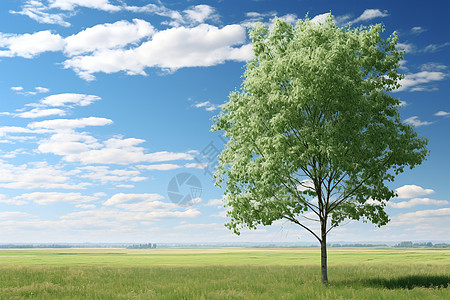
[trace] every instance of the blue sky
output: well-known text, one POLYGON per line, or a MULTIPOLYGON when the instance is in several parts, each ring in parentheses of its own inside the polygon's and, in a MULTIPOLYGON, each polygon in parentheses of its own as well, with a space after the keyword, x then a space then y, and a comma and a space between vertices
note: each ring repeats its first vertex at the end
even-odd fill
POLYGON ((449 145, 450 116, 449 79, 450 30, 446 22, 449 5, 444 1, 194 1, 39 0, 9 0, 0 2, 0 243, 25 242, 313 242, 314 238, 300 228, 283 221, 235 236, 222 225, 227 220, 222 203, 222 190, 214 187, 210 172, 224 143, 217 134, 210 132, 211 118, 219 112, 229 93, 239 87, 245 63, 252 55, 247 29, 258 21, 268 24, 275 15, 292 23, 308 14, 312 18, 332 12, 338 25, 350 23, 356 26, 383 22, 387 34, 397 30, 400 40, 399 47, 408 51, 399 71, 406 75, 401 89, 393 94, 405 102, 400 111, 404 122, 413 125, 421 135, 429 138, 431 154, 424 164, 402 174, 390 186, 398 192, 399 197, 391 200, 387 209, 393 221, 382 228, 353 221, 331 232, 328 241, 357 241, 448 240, 447 230, 450 226, 449 145), (169 183, 174 177, 181 184, 177 193, 169 183), (174 194, 187 196, 181 206, 174 194))

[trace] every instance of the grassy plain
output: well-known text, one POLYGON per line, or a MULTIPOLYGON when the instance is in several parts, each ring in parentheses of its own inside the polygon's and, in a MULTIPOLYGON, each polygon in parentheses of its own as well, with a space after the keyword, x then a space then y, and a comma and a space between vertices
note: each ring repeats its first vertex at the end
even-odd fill
POLYGON ((151 249, 145 250, 123 249, 44 249, 0 250, 0 299, 208 299, 450 299, 450 250, 422 249, 381 249, 337 248, 329 250, 329 286, 323 286, 320 282, 320 250, 313 248, 272 249, 238 248, 222 248, 218 249, 151 249))

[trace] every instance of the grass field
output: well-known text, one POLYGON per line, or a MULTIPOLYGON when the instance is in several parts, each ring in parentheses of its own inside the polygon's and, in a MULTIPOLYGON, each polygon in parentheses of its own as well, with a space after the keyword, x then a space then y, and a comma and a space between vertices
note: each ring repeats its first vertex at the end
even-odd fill
POLYGON ((220 249, 154 249, 142 250, 120 249, 90 249, 0 250, 0 299, 208 299, 450 299, 450 250, 422 249, 401 250, 381 249, 343 248, 329 250, 329 286, 323 286, 320 282, 320 251, 313 248, 277 249, 224 248, 220 249))

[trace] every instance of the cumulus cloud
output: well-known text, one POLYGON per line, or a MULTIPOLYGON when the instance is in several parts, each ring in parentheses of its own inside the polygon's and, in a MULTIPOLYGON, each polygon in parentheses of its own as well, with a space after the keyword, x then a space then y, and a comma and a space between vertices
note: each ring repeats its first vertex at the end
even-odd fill
POLYGON ((328 13, 325 13, 317 15, 313 18, 312 17, 311 22, 316 24, 323 23, 324 23, 329 16, 330 16, 330 15, 329 11, 328 13))
POLYGON ((104 118, 92 117, 87 118, 73 119, 56 119, 30 123, 27 127, 32 129, 39 128, 58 130, 65 130, 70 129, 83 128, 89 126, 103 126, 113 124, 112 120, 104 118))
POLYGON ((94 95, 79 94, 73 93, 63 93, 61 94, 57 94, 51 95, 42 99, 40 103, 48 106, 57 107, 69 105, 73 105, 86 106, 91 104, 95 101, 102 99, 98 96, 94 95))
MULTIPOLYGON (((166 151, 162 151, 151 153, 145 153, 145 148, 140 146, 145 140, 134 138, 124 138, 120 136, 108 139, 104 141, 99 141, 88 133, 84 132, 81 133, 74 130, 91 126, 103 126, 112 124, 111 119, 92 117, 87 118, 75 119, 58 119, 35 122, 28 124, 28 129, 42 130, 46 133, 51 133, 50 137, 46 139, 41 139, 37 150, 42 153, 61 155, 66 162, 79 162, 83 164, 116 164, 123 165, 146 162, 152 163, 179 160, 191 160, 195 157, 190 153, 179 153, 166 151)), ((145 177, 133 177, 133 181, 138 181, 146 179, 145 177)), ((166 165, 159 168, 167 168, 166 165)))
POLYGON ((208 200, 208 202, 202 205, 205 206, 214 206, 218 208, 223 208, 224 206, 224 202, 222 198, 218 198, 220 199, 212 199, 208 200))
POLYGON ((64 110, 52 108, 53 109, 48 109, 36 108, 29 111, 24 112, 15 114, 13 114, 22 118, 36 118, 52 116, 56 115, 59 116, 63 116, 67 113, 64 110))
POLYGON ((396 47, 398 50, 405 51, 407 53, 415 53, 417 51, 417 47, 414 44, 406 42, 402 43, 400 42, 401 43, 397 43, 396 47))
MULTIPOLYGON (((206 67, 224 63, 226 61, 236 61, 245 62, 252 57, 252 44, 246 44, 247 34, 244 26, 238 25, 228 25, 221 28, 203 23, 209 20, 218 21, 219 17, 212 6, 204 5, 195 5, 181 12, 169 10, 158 4, 150 4, 144 7, 112 6, 116 8, 131 10, 138 12, 151 12, 166 16, 173 20, 168 24, 173 27, 159 31, 146 21, 134 18, 132 22, 124 20, 113 23, 99 24, 81 31, 65 38, 48 30, 33 33, 17 34, 6 34, 0 33, 0 56, 7 57, 19 56, 31 58, 48 51, 62 51, 68 58, 63 63, 63 67, 74 70, 81 78, 89 81, 95 79, 95 73, 107 73, 124 72, 129 75, 146 75, 146 68, 158 68, 166 72, 173 72, 181 68, 192 67, 206 67)), ((108 1, 99 2, 93 1, 61 1, 50 2, 49 8, 56 8, 66 10, 71 10, 77 6, 81 6, 99 9, 110 7, 108 1)), ((285 15, 285 19, 290 22, 295 19, 295 15, 285 15)))
POLYGON ((450 116, 450 112, 440 111, 434 114, 436 116, 441 116, 446 117, 450 116))
POLYGON ((48 12, 49 8, 40 1, 34 0, 27 0, 21 8, 21 11, 10 11, 10 13, 15 14, 25 15, 39 23, 50 24, 55 24, 60 25, 68 28, 71 24, 64 20, 68 15, 64 13, 52 13, 48 12))
POLYGON ((141 169, 150 170, 155 170, 164 171, 177 169, 182 167, 182 166, 175 164, 155 164, 153 165, 141 165, 137 166, 141 169))
POLYGON ((145 68, 154 67, 174 71, 180 68, 189 67, 211 66, 223 63, 228 60, 245 61, 252 56, 251 45, 245 45, 238 47, 232 46, 244 44, 246 37, 245 29, 239 25, 230 25, 220 28, 210 25, 202 24, 192 28, 182 27, 172 28, 155 33, 150 41, 146 41, 137 47, 128 49, 108 49, 100 50, 91 55, 76 56, 64 62, 65 68, 71 68, 81 77, 86 80, 91 80, 95 78, 93 74, 98 72, 111 73, 123 71, 130 75, 145 74, 145 68))
POLYGON ((20 56, 26 58, 32 58, 42 53, 47 52, 61 51, 64 47, 65 43, 62 37, 58 34, 53 34, 50 30, 41 31, 30 34, 26 33, 21 35, 13 34, 6 34, 0 33, 0 47, 7 50, 0 50, 0 57, 3 56, 7 57, 20 56))
POLYGON ((92 184, 86 182, 82 183, 74 183, 67 172, 59 168, 52 166, 45 162, 29 163, 16 166, 2 161, 0 161, 0 168, 3 172, 0 172, 0 187, 11 189, 83 189, 92 184))
POLYGON ((435 192, 433 189, 425 189, 419 186, 415 185, 404 185, 404 186, 397 188, 396 191, 398 195, 398 198, 403 199, 412 198, 416 198, 424 196, 429 195, 435 192))
POLYGON ((65 38, 66 45, 63 51, 70 56, 77 55, 84 53, 107 49, 120 48, 131 43, 135 43, 144 38, 153 35, 155 31, 154 27, 149 23, 143 20, 133 19, 133 22, 124 21, 120 21, 110 24, 101 24, 86 29, 74 35, 65 38))
POLYGON ((131 203, 135 203, 145 201, 154 201, 164 199, 164 197, 160 195, 155 193, 133 194, 128 194, 120 193, 114 195, 103 203, 106 207, 107 206, 122 204, 127 203, 127 204, 131 203))
POLYGON ((72 193, 50 192, 34 192, 32 193, 28 193, 15 197, 17 200, 31 201, 40 205, 46 205, 56 203, 60 203, 67 202, 76 204, 89 202, 97 200, 98 198, 91 196, 86 196, 79 193, 72 193))
POLYGON ((437 205, 439 206, 448 204, 450 202, 443 200, 436 200, 428 198, 414 198, 408 201, 396 202, 388 202, 388 206, 395 208, 401 208, 399 209, 406 208, 410 208, 414 206, 423 205, 437 205))
POLYGON ((433 124, 433 122, 425 121, 421 121, 418 116, 415 116, 408 118, 403 121, 406 124, 408 124, 415 127, 424 126, 433 124))
POLYGON ((218 21, 219 16, 216 13, 216 9, 208 5, 197 5, 185 10, 184 11, 184 12, 188 21, 195 23, 202 23, 209 19, 213 20, 218 21))
MULTIPOLYGON (((396 215, 398 216, 393 217, 393 221, 391 225, 394 226, 409 224, 416 224, 421 223, 425 225, 431 222, 442 223, 442 220, 450 218, 450 208, 442 208, 440 209, 426 210, 422 210, 414 212, 407 213, 396 215)), ((433 227, 436 228, 438 227, 433 227)))
POLYGON ((436 200, 428 198, 415 198, 408 201, 396 202, 388 202, 388 206, 395 208, 410 208, 417 205, 444 205, 448 204, 448 201, 444 200, 436 200))
POLYGON ((400 88, 393 92, 408 91, 432 91, 437 89, 428 85, 430 83, 444 80, 447 76, 447 74, 443 72, 439 71, 421 71, 421 72, 404 75, 406 76, 398 82, 401 84, 400 88))
POLYGON ((121 7, 119 6, 112 5, 109 0, 50 0, 49 8, 55 8, 68 11, 72 11, 77 7, 83 7, 100 10, 114 12, 121 10, 121 7))
POLYGON ((93 102, 102 98, 94 95, 90 95, 69 93, 59 94, 51 95, 42 99, 39 103, 35 103, 27 104, 26 106, 36 107, 31 110, 27 111, 17 110, 22 112, 16 113, 7 113, 10 115, 17 116, 23 118, 35 118, 52 116, 56 115, 58 116, 62 116, 66 115, 66 111, 60 108, 48 108, 51 107, 65 107, 63 106, 71 107, 72 105, 85 106, 89 105, 93 102))
POLYGON ((24 91, 24 88, 21 86, 14 86, 10 88, 19 94, 28 95, 26 96, 35 95, 41 93, 45 93, 49 92, 49 89, 44 87, 35 87, 33 91, 24 91))
MULTIPOLYGON (((79 176, 82 178, 88 178, 92 180, 98 181, 104 184, 109 182, 113 182, 118 183, 116 182, 130 181, 135 182, 142 181, 148 178, 140 176, 141 172, 136 170, 116 169, 112 169, 107 166, 87 166, 85 167, 81 167, 77 169, 83 173, 79 176)), ((102 197, 103 196, 107 195, 102 193, 102 197)))
POLYGON ((194 104, 194 107, 199 108, 203 108, 207 111, 214 111, 221 108, 222 106, 223 105, 214 104, 209 101, 205 101, 203 102, 202 102, 194 104))
POLYGON ((362 22, 371 20, 377 18, 390 16, 389 15, 387 11, 387 10, 382 11, 379 9, 366 9, 360 16, 352 21, 352 23, 362 22))
POLYGON ((412 34, 418 34, 422 33, 426 31, 426 29, 420 26, 414 26, 416 27, 412 27, 410 31, 411 31, 412 34))
POLYGON ((438 51, 450 45, 450 42, 445 42, 447 43, 439 44, 431 44, 426 46, 422 51, 422 52, 429 53, 433 53, 438 51))
POLYGON ((27 218, 32 217, 32 215, 28 213, 16 211, 6 211, 4 212, 0 212, 0 219, 10 219, 23 218, 27 218))

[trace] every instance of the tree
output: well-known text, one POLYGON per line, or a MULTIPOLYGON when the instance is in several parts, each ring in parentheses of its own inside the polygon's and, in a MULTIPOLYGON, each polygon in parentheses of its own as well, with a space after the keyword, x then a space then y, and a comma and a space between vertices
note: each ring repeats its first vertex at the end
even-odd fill
POLYGON ((407 167, 413 168, 424 160, 428 154, 426 139, 418 136, 411 126, 402 124, 399 113, 400 100, 387 93, 399 87, 402 76, 397 71, 404 52, 396 50, 397 36, 395 32, 385 40, 382 36, 385 27, 378 25, 356 28, 336 26, 331 15, 325 22, 313 23, 307 17, 293 26, 280 19, 275 18, 271 30, 258 23, 250 32, 255 57, 247 63, 241 90, 231 93, 221 112, 214 120, 213 131, 222 131, 229 140, 219 157, 219 164, 215 173, 216 185, 221 186, 226 183, 225 200, 231 220, 225 225, 237 235, 243 227, 254 229, 259 225, 271 225, 275 220, 285 219, 297 224, 315 237, 321 245, 321 280, 327 284, 327 234, 345 220, 370 221, 378 226, 386 225, 389 219, 384 209, 387 201, 397 194, 386 185, 407 167))

